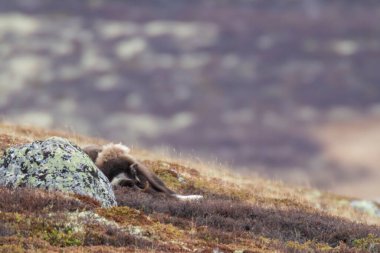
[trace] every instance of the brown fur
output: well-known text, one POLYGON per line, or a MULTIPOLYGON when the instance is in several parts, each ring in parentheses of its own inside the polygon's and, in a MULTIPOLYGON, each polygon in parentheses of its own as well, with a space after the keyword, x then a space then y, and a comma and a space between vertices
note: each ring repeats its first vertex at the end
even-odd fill
POLYGON ((102 151, 102 150, 101 146, 93 145, 92 146, 88 146, 84 148, 85 153, 90 157, 93 162, 95 162, 98 156, 98 153, 102 151))
POLYGON ((122 145, 118 144, 109 144, 102 147, 100 146, 89 146, 84 148, 84 150, 95 163, 95 164, 107 177, 111 181, 122 172, 129 178, 123 180, 121 186, 133 186, 135 185, 141 189, 147 190, 151 190, 171 195, 176 194, 172 190, 168 189, 162 181, 148 168, 128 154, 129 149, 122 145))

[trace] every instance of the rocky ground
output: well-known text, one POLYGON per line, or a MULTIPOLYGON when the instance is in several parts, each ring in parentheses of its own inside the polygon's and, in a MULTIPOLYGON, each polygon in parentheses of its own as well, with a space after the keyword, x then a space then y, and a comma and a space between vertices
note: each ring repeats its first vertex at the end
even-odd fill
MULTIPOLYGON (((204 201, 184 202, 127 188, 114 188, 118 207, 101 208, 98 202, 82 196, 22 188, 0 188, 0 252, 225 252, 244 253, 257 252, 378 252, 380 248, 380 208, 375 203, 336 195, 316 190, 289 186, 255 176, 241 177, 231 170, 210 164, 159 155, 151 151, 132 149, 132 154, 150 168, 172 189, 180 193, 193 193, 205 195, 204 201)), ((0 124, 0 150, 53 136, 60 136, 82 146, 92 143, 102 144, 108 141, 62 132, 4 124, 0 124)))
POLYGON ((380 116, 380 78, 377 67, 380 57, 379 31, 380 4, 375 1, 337 1, 307 0, 299 2, 289 0, 277 1, 219 1, 215 0, 195 1, 142 1, 96 0, 76 1, 24 0, 14 1, 0 0, 0 114, 4 119, 16 122, 58 128, 152 148, 167 146, 194 157, 204 157, 237 167, 294 183, 312 185, 346 194, 355 194, 362 197, 377 198, 380 194, 377 183, 380 178, 376 158, 351 160, 341 145, 360 149, 349 154, 367 153, 377 149, 377 123, 380 116), (360 140, 346 138, 359 133, 367 134, 360 140), (342 135, 342 123, 352 131, 342 135), (362 128, 356 128, 358 122, 362 122, 362 128))

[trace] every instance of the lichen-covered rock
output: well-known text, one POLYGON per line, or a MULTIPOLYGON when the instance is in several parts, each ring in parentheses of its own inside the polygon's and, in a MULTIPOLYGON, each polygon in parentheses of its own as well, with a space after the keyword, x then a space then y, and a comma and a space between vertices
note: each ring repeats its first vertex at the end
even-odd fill
POLYGON ((13 147, 6 150, 3 157, 0 158, 0 186, 15 187, 31 187, 68 192, 89 196, 99 201, 106 207, 116 205, 115 197, 110 183, 104 174, 97 168, 89 157, 77 146, 62 138, 57 137, 53 137, 43 141, 36 141, 32 143, 17 147, 13 147))
POLYGON ((378 206, 377 206, 375 202, 367 200, 355 200, 351 201, 350 205, 357 210, 370 214, 370 215, 380 217, 380 210, 378 206))

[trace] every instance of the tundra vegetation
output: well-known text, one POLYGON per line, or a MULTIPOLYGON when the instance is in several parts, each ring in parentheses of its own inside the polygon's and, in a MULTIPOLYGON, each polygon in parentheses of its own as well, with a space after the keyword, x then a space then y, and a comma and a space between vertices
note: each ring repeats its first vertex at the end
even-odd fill
MULTIPOLYGON (((144 150, 133 149, 132 154, 155 172, 171 189, 184 194, 203 194, 205 198, 199 201, 184 202, 169 198, 161 194, 154 194, 127 188, 116 187, 115 191, 118 207, 102 208, 98 202, 89 197, 34 189, 18 188, 14 189, 0 188, 0 252, 207 252, 376 252, 380 252, 380 218, 375 215, 351 208, 352 198, 327 193, 316 190, 285 185, 280 182, 267 180, 254 175, 240 176, 227 168, 210 163, 181 159, 144 150)), ((2 153, 6 148, 54 136, 61 136, 81 146, 92 144, 103 144, 109 141, 64 132, 14 125, 3 122, 0 126, 0 149, 2 153)))

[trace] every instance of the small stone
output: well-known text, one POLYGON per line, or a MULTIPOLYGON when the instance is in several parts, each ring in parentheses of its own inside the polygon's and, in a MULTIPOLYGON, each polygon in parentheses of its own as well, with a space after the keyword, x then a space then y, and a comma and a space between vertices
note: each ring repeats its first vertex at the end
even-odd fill
POLYGON ((367 213, 371 215, 380 217, 380 210, 376 204, 372 201, 366 200, 353 200, 350 205, 354 208, 360 211, 367 213))

